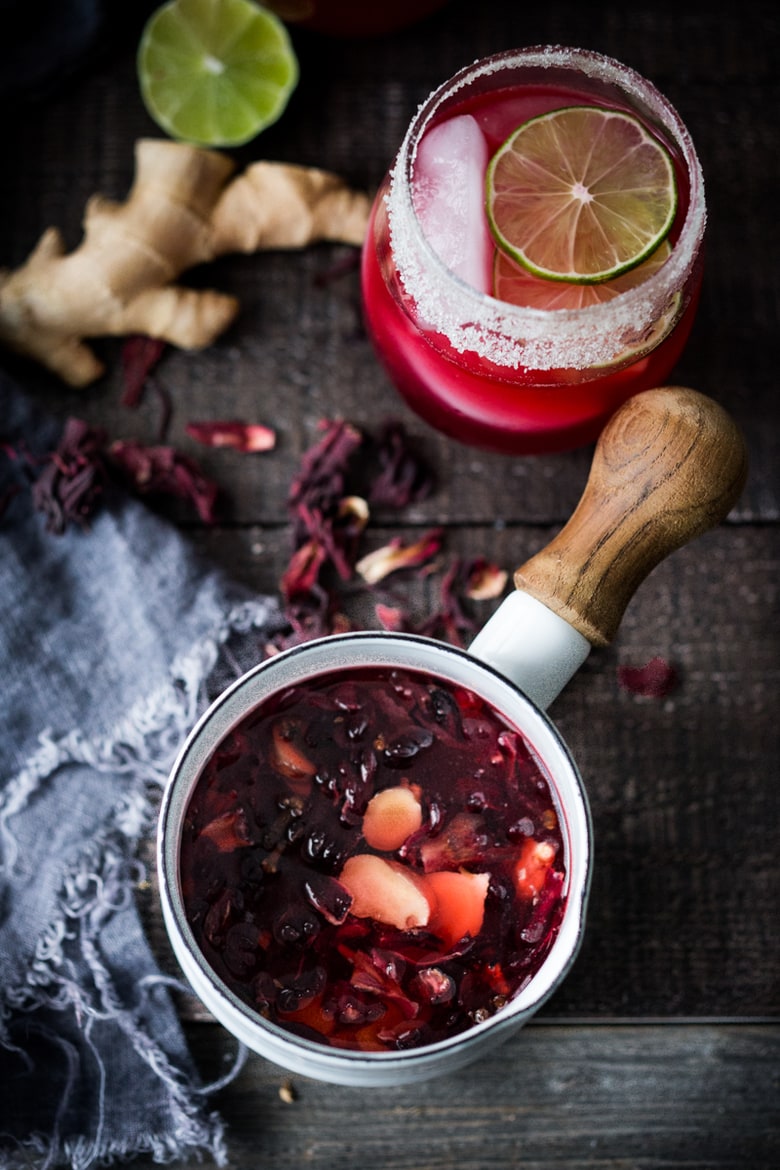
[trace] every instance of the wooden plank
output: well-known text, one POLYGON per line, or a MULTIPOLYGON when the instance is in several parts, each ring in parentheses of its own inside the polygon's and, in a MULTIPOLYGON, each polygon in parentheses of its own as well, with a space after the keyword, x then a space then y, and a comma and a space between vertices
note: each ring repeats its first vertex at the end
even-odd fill
MULTIPOLYGON (((363 1170, 367 1165, 406 1170, 621 1170, 658 1170, 659 1166, 700 1170, 774 1170, 780 1159, 780 1119, 776 1105, 780 1067, 780 1027, 723 1024, 679 1025, 545 1026, 533 1022, 495 1053, 463 1071, 418 1086, 371 1090, 330 1086, 288 1074, 253 1054, 236 1080, 212 1100, 227 1124, 227 1153, 232 1170, 254 1170, 258 1167, 363 1170)), ((205 1077, 222 1077, 236 1048, 216 1025, 191 1025, 187 1030, 193 1053, 205 1077)), ((151 1162, 137 1158, 134 1170, 151 1170, 151 1162)))

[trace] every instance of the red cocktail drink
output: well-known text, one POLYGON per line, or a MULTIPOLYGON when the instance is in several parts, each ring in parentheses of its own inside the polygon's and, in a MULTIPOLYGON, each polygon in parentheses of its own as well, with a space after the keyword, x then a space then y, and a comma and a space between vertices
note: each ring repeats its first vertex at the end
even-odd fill
POLYGON ((533 453, 571 448, 593 440, 610 414, 630 395, 664 382, 680 357, 693 323, 700 284, 705 211, 701 171, 690 137, 675 111, 650 83, 614 61, 580 50, 542 48, 504 54, 469 67, 434 94, 414 119, 392 171, 378 194, 364 251, 362 276, 365 317, 378 355, 407 403, 433 426, 462 441, 509 453, 533 453), (516 296, 496 275, 496 253, 484 208, 484 177, 489 160, 503 141, 520 125, 549 110, 585 105, 629 111, 664 145, 673 162, 678 198, 676 213, 663 257, 639 283, 615 285, 615 295, 593 304, 585 295, 578 307, 556 308, 556 282, 541 280, 542 291, 523 289, 518 304, 499 299, 498 293, 516 296), (436 183, 443 183, 437 211, 426 203, 436 183), (434 131, 440 137, 435 148, 429 147, 434 131))
POLYGON ((245 716, 212 754, 190 799, 183 825, 180 863, 183 903, 199 948, 220 979, 253 1010, 299 1036, 340 1048, 377 1052, 403 1050, 449 1038, 491 1017, 533 978, 556 937, 564 905, 565 849, 551 782, 522 734, 473 692, 421 672, 378 668, 335 672, 292 687, 245 716))

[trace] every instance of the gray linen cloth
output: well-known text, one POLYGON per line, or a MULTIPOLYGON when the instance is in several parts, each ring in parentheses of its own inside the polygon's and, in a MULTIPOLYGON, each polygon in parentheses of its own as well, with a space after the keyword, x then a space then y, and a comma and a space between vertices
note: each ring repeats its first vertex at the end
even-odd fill
MULTIPOLYGON (((225 1160, 223 1126, 198 1081, 166 984, 146 943, 133 892, 143 874, 137 858, 139 843, 154 833, 160 792, 181 741, 209 699, 262 654, 262 645, 284 625, 275 599, 248 596, 211 567, 200 564, 179 532, 133 498, 107 499, 87 529, 71 526, 59 537, 48 532, 27 491, 14 496, 0 522, 0 1167, 72 1165, 77 1170, 141 1152, 160 1162, 209 1154, 221 1165, 225 1160)), ((0 439, 22 436, 35 451, 54 447, 62 426, 39 418, 18 390, 0 372, 0 439)), ((14 468, 0 456, 0 499, 14 468)))

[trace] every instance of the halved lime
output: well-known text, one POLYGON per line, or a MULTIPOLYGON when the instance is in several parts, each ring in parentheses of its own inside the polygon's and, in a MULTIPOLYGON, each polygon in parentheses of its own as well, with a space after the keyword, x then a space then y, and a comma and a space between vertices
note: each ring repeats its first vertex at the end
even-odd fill
POLYGON ((150 116, 171 137, 207 147, 237 146, 247 142, 280 117, 297 83, 299 74, 298 63, 285 27, 276 15, 250 0, 172 0, 152 14, 144 29, 139 47, 137 63, 141 94, 150 116))
POLYGON ((634 116, 620 111, 588 106, 570 106, 533 118, 515 130, 491 158, 486 175, 486 212, 498 247, 538 277, 578 284, 590 284, 610 280, 635 267, 654 252, 670 231, 677 208, 677 190, 673 164, 669 153, 634 116))

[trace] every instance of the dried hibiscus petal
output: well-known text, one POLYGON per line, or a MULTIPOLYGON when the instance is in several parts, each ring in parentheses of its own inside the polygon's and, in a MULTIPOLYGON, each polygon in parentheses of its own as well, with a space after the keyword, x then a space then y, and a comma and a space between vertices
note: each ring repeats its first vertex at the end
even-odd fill
POLYGON ((426 621, 417 627, 416 632, 440 638, 456 646, 463 646, 474 630, 476 622, 466 611, 463 604, 464 586, 464 564, 457 559, 451 566, 442 580, 440 608, 426 621))
POLYGON ((34 507, 45 515, 47 530, 60 535, 71 521, 84 526, 93 513, 107 481, 105 457, 105 433, 101 430, 92 428, 82 420, 71 418, 66 422, 61 439, 55 451, 46 458, 43 466, 32 486, 32 496, 34 507))
POLYGON ((473 600, 491 600, 500 597, 506 587, 508 576, 507 571, 481 557, 476 558, 466 565, 464 571, 466 596, 473 600))
POLYGON ((261 452, 274 449, 277 434, 269 427, 261 424, 251 424, 236 420, 227 421, 192 421, 185 425, 185 433, 202 444, 213 447, 227 447, 244 452, 261 452))
POLYGON ((322 437, 303 455, 299 474, 292 482, 288 503, 294 516, 302 504, 310 510, 316 506, 320 512, 327 512, 336 507, 345 494, 344 488, 345 476, 349 460, 362 441, 362 436, 359 430, 343 420, 321 422, 322 437))
POLYGON ((643 666, 634 667, 622 665, 618 666, 618 679, 621 686, 632 693, 646 697, 663 698, 677 686, 678 678, 675 668, 663 658, 656 656, 643 666))
POLYGON ((392 573, 402 569, 418 568, 427 565, 440 550, 443 540, 443 528, 437 528, 431 530, 413 544, 405 545, 400 538, 394 538, 386 545, 368 554, 358 561, 355 567, 360 576, 369 584, 376 584, 392 573))
POLYGON ((396 420, 388 420, 383 426, 371 452, 372 464, 379 469, 372 481, 369 494, 369 502, 378 507, 402 508, 427 497, 432 490, 434 479, 431 469, 412 447, 406 430, 402 423, 396 420))
POLYGON ((400 606, 390 606, 381 602, 377 602, 375 606, 375 614, 382 628, 389 631, 397 632, 401 632, 406 629, 407 621, 406 615, 400 606))
POLYGON ((122 405, 135 408, 140 402, 149 376, 160 360, 166 347, 166 342, 143 335, 134 335, 127 338, 123 344, 121 352, 122 373, 124 386, 122 396, 120 400, 122 405))
POLYGON ((325 560, 326 554, 325 548, 315 540, 311 539, 302 544, 293 554, 281 579, 281 588, 283 595, 287 600, 310 593, 316 584, 319 573, 325 560))

